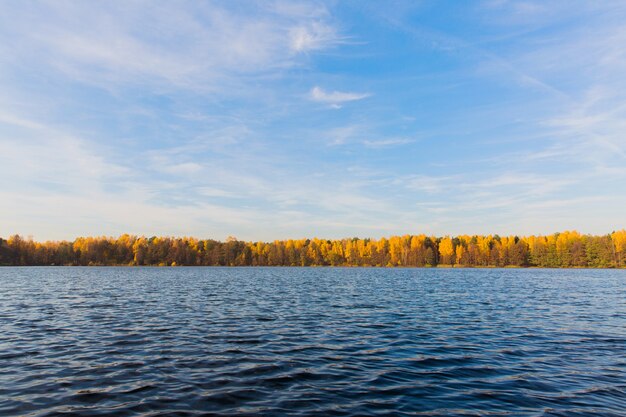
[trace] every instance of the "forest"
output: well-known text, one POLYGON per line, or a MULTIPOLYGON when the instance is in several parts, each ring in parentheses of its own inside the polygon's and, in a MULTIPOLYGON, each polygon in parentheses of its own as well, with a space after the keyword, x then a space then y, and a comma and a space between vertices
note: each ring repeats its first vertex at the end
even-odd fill
POLYGON ((423 235, 408 235, 377 239, 348 238, 339 240, 311 239, 285 240, 269 242, 246 242, 230 237, 224 242, 210 239, 204 240, 188 237, 147 237, 124 234, 118 237, 80 237, 72 241, 54 241, 38 242, 15 235, 6 239, 0 238, 0 265, 9 266, 43 265, 102 266, 109 265, 148 266, 352 266, 397 267, 536 267, 563 268, 581 267, 598 268, 626 268, 626 229, 600 236, 584 235, 572 230, 545 236, 477 236, 435 237, 423 235))

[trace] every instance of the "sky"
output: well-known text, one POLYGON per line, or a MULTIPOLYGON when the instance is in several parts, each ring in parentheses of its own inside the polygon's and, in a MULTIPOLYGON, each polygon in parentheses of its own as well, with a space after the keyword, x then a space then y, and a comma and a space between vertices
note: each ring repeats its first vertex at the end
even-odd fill
POLYGON ((73 239, 77 236, 116 236, 122 233, 268 241, 292 238, 377 237, 408 234, 544 234, 574 229, 583 233, 604 234, 626 227, 626 2, 622 1, 349 1, 46 1, 6 0, 0 8, 0 237, 18 233, 39 240, 73 239))

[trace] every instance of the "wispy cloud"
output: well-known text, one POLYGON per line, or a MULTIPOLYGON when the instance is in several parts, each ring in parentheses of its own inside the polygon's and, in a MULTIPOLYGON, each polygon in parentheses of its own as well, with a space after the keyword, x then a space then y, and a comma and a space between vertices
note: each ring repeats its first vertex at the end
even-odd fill
POLYGON ((328 143, 330 146, 343 145, 354 139, 354 137, 359 135, 361 131, 361 126, 357 125, 350 125, 334 128, 327 132, 325 135, 330 139, 328 143))
POLYGON ((311 51, 320 50, 337 43, 339 39, 335 29, 329 25, 317 22, 313 22, 306 26, 299 26, 291 28, 289 32, 290 42, 290 46, 293 51, 300 53, 311 51))
POLYGON ((334 108, 340 108, 344 103, 361 100, 369 97, 372 95, 368 93, 345 92, 339 91, 324 91, 320 86, 316 86, 311 89, 309 95, 311 100, 329 105, 334 108))
POLYGON ((30 183, 39 184, 43 187, 52 184, 72 193, 86 192, 105 183, 119 178, 131 172, 122 165, 108 160, 95 150, 98 146, 92 142, 55 126, 0 110, 0 171, 7 181, 6 187, 13 185, 17 189, 23 188, 30 183))
POLYGON ((32 233, 42 238, 122 232, 178 234, 256 239, 319 235, 333 237, 398 233, 546 232, 569 226, 599 233, 625 222, 623 184, 626 180, 626 83, 623 74, 626 70, 626 6, 623 2, 517 1, 499 0, 452 6, 444 2, 425 7, 418 2, 400 0, 395 6, 327 1, 222 1, 149 4, 114 0, 106 2, 9 2, 0 12, 0 232, 32 233), (456 8, 452 19, 431 19, 430 13, 450 14, 450 7, 456 8))
POLYGON ((187 162, 171 165, 166 166, 162 168, 163 171, 169 173, 177 175, 191 175, 196 174, 202 171, 203 169, 202 165, 194 162, 187 162))
POLYGON ((216 91, 225 83, 240 83, 243 79, 240 75, 263 74, 270 70, 278 70, 299 65, 294 53, 323 50, 336 44, 339 37, 324 8, 308 8, 308 16, 294 7, 281 7, 263 3, 253 4, 246 13, 219 3, 206 4, 190 3, 185 7, 164 4, 147 8, 141 3, 110 2, 86 5, 56 2, 41 2, 36 13, 28 6, 13 5, 10 17, 0 15, 4 34, 11 37, 14 47, 1 49, 8 57, 16 56, 23 61, 35 61, 74 80, 110 88, 119 83, 163 84, 168 82, 174 86, 216 91))
POLYGON ((385 138, 387 139, 369 140, 365 140, 363 143, 366 147, 376 149, 404 145, 414 142, 414 140, 407 138, 385 138))

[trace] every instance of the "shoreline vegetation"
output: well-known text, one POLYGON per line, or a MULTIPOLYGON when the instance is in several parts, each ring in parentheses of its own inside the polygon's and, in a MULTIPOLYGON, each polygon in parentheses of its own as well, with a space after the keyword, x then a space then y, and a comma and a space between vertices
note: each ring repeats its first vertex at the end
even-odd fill
POLYGON ((45 266, 49 265, 84 266, 293 266, 420 267, 522 267, 565 268, 626 268, 626 230, 619 230, 606 235, 584 235, 574 231, 567 231, 544 236, 471 236, 467 235, 436 237, 423 235, 408 235, 377 239, 352 238, 329 240, 315 238, 266 242, 248 242, 229 237, 225 242, 209 239, 204 240, 188 237, 147 237, 124 234, 118 237, 80 237, 72 241, 54 241, 38 242, 15 235, 6 239, 0 238, 0 266, 45 266))

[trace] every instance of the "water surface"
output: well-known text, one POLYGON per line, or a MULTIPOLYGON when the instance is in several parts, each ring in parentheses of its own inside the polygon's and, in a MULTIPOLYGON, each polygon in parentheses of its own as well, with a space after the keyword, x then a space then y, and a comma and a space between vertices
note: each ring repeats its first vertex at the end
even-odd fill
POLYGON ((624 416, 626 406, 626 271, 597 270, 423 269, 221 268, 0 268, 0 416, 248 415, 469 415, 624 416))

